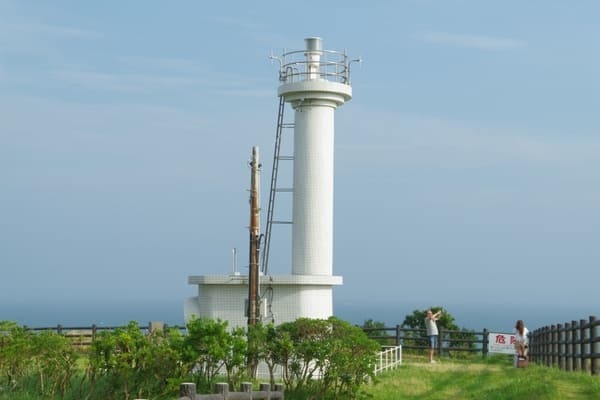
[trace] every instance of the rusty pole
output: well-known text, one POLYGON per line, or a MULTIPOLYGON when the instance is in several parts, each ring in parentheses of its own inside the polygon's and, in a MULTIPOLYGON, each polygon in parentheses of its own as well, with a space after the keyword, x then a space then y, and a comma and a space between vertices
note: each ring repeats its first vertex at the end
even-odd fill
POLYGON ((259 155, 258 147, 254 146, 252 149, 251 174, 250 203, 250 225, 249 229, 250 233, 249 266, 249 285, 248 318, 248 326, 256 325, 260 318, 259 279, 259 264, 260 242, 260 216, 259 193, 259 176, 260 172, 259 155))

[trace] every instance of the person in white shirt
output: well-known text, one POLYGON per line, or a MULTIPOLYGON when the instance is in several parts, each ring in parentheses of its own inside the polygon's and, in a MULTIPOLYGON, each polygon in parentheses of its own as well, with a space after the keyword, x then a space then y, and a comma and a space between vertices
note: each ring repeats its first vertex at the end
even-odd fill
POLYGON ((523 320, 517 320, 514 331, 515 337, 515 341, 514 346, 516 351, 516 355, 515 359, 516 361, 519 357, 524 358, 528 357, 527 356, 528 346, 528 334, 529 332, 525 325, 523 320))
POLYGON ((430 363, 436 363, 433 359, 435 347, 437 346, 438 336, 439 334, 436 322, 440 317, 442 313, 441 310, 434 314, 430 309, 426 311, 425 323, 429 344, 429 350, 428 355, 430 363))

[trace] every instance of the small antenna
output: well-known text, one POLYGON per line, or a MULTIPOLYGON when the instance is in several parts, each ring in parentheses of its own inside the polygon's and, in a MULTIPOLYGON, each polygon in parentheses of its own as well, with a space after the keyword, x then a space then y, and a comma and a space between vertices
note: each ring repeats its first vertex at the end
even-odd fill
POLYGON ((232 261, 233 275, 237 275, 236 276, 240 274, 237 269, 237 249, 238 248, 234 247, 232 249, 232 261))

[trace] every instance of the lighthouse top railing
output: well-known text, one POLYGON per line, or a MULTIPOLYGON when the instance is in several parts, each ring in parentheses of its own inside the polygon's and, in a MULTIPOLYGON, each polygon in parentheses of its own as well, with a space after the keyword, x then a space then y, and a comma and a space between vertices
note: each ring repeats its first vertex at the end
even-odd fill
POLYGON ((343 84, 350 85, 350 66, 351 62, 360 60, 355 60, 349 61, 348 55, 344 52, 328 50, 319 50, 317 59, 311 59, 307 54, 307 50, 298 50, 284 53, 281 57, 270 57, 280 62, 279 78, 280 82, 285 83, 293 83, 310 80, 324 80, 343 84))

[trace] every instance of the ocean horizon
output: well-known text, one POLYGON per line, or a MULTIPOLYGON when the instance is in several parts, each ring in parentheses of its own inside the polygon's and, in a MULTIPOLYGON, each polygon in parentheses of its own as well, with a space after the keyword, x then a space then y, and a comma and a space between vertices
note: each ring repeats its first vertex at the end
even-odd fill
MULTIPOLYGON (((142 327, 152 321, 159 321, 172 326, 184 326, 183 301, 168 301, 92 303, 88 304, 71 302, 62 304, 0 304, 0 321, 6 320, 30 327, 53 327, 60 324, 64 327, 111 326, 122 326, 132 321, 137 321, 142 327)), ((476 331, 488 330, 494 332, 511 332, 517 319, 523 319, 530 330, 553 324, 562 324, 573 320, 588 319, 590 315, 598 315, 598 309, 594 310, 589 307, 529 305, 450 305, 444 306, 455 319, 456 326, 476 331)), ((369 319, 384 323, 387 328, 402 324, 406 315, 412 314, 414 310, 428 307, 399 303, 394 306, 387 304, 334 304, 334 316, 359 326, 369 319)))

